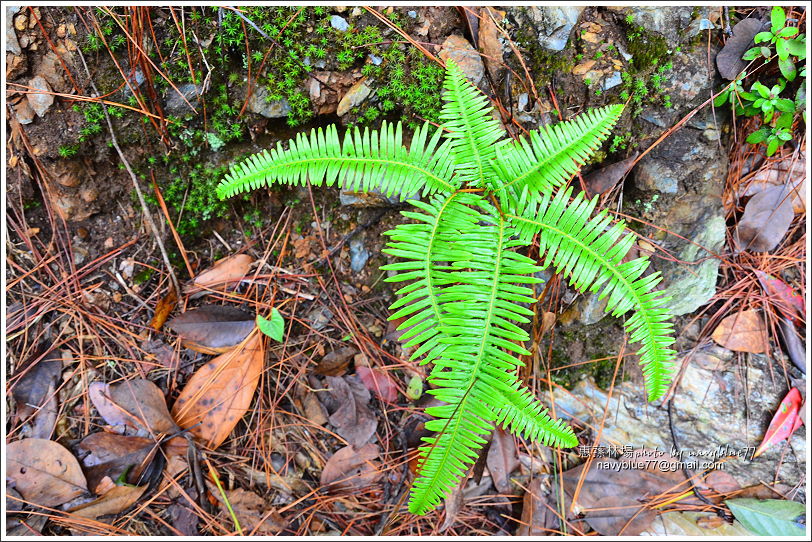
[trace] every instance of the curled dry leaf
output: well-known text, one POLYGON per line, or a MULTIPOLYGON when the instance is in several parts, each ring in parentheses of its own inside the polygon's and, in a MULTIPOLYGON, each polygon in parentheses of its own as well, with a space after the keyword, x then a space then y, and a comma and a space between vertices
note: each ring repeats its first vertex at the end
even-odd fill
POLYGON ((730 350, 754 353, 762 353, 767 351, 767 330, 764 322, 757 310, 748 310, 729 315, 723 319, 712 334, 712 339, 720 345, 730 350))
POLYGON ((25 418, 32 414, 40 407, 44 405, 49 398, 53 397, 53 390, 59 379, 62 369, 62 362, 59 352, 55 350, 51 350, 38 362, 34 365, 21 370, 24 374, 11 385, 11 392, 16 402, 18 417, 25 418))
POLYGON ((519 466, 519 462, 515 444, 514 437, 500 428, 493 433, 493 435, 487 457, 487 465, 495 487, 501 493, 507 494, 511 492, 512 486, 510 480, 510 474, 519 466))
POLYGON ((238 347, 213 359, 196 371, 180 394, 173 407, 172 412, 178 424, 184 428, 191 428, 189 432, 212 449, 217 448, 228 436, 250 406, 255 391, 264 366, 264 345, 261 333, 252 333, 238 347))
POLYGON ((117 481, 126 471, 128 483, 134 483, 138 480, 146 465, 157 449, 156 445, 151 439, 140 437, 119 435, 114 433, 98 432, 85 437, 75 448, 77 455, 85 469, 89 489, 96 494, 101 493, 98 486, 105 477, 117 481))
POLYGON ((82 495, 87 491, 86 479, 76 458, 64 447, 53 441, 42 439, 31 438, 13 442, 7 445, 6 450, 7 478, 27 501, 49 507, 55 507, 82 495))
POLYGON ((184 346, 193 350, 208 354, 224 353, 241 343, 255 327, 255 317, 235 307, 216 305, 204 305, 197 309, 193 309, 183 313, 170 320, 167 325, 180 335, 184 346))
MULTIPOLYGON (((287 523, 277 511, 269 508, 268 503, 261 497, 255 493, 239 488, 225 492, 237 519, 245 534, 264 536, 277 534, 286 527, 287 523)), ((221 497, 218 491, 213 493, 219 501, 221 497)))
POLYGON ((76 516, 95 520, 103 516, 113 515, 121 513, 136 503, 146 490, 148 486, 139 487, 126 485, 114 487, 97 499, 93 501, 68 510, 68 513, 76 516))
POLYGON ((377 368, 361 367, 356 367, 356 373, 368 390, 375 393, 382 401, 389 403, 395 403, 398 396, 397 385, 387 371, 377 368))
POLYGON ((744 213, 735 230, 735 237, 739 250, 747 250, 757 252, 764 252, 772 250, 779 244, 786 234, 794 217, 792 192, 784 186, 771 186, 752 197, 746 204, 744 213))
POLYGON ((155 313, 149 326, 158 331, 160 330, 166 321, 170 313, 173 311, 177 304, 178 296, 174 288, 170 287, 169 293, 160 299, 156 306, 155 313))
POLYGON ((246 254, 236 254, 219 260, 210 268, 197 275, 184 289, 184 293, 190 293, 206 289, 213 289, 219 286, 229 284, 244 278, 254 261, 252 257, 246 254))
POLYGON ((632 156, 619 162, 613 163, 592 172, 584 177, 584 181, 587 187, 589 197, 593 196, 597 194, 603 194, 609 191, 630 171, 640 153, 636 152, 632 156))
POLYGON ((368 407, 370 396, 369 392, 357 378, 352 376, 342 378, 327 376, 331 394, 339 408, 329 417, 330 423, 336 428, 336 432, 350 444, 360 447, 366 444, 376 432, 378 421, 368 407))
POLYGON ((142 437, 172 433, 178 429, 168 411, 163 394, 156 385, 146 379, 136 379, 112 384, 108 384, 96 382, 89 385, 89 395, 92 402, 106 422, 115 428, 118 432, 142 437))
POLYGON ((376 460, 379 456, 379 449, 377 445, 369 443, 357 449, 351 445, 340 449, 328 460, 322 472, 320 480, 322 486, 328 486, 332 489, 358 489, 366 487, 377 481, 383 475, 379 468, 380 464, 376 460))

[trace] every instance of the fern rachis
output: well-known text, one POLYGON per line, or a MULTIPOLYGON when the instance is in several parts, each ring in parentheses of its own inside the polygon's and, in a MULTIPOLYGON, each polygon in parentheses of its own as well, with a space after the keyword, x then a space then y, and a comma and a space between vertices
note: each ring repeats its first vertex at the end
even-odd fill
POLYGON ((404 318, 402 339, 416 348, 411 358, 434 364, 429 379, 433 393, 444 405, 427 409, 436 419, 425 426, 438 432, 421 449, 420 473, 412 488, 409 510, 420 515, 436 507, 467 471, 495 424, 548 445, 572 447, 578 444, 572 429, 559 420, 552 420, 531 391, 518 384, 515 370, 522 365, 517 356, 529 353, 520 345, 530 337, 524 327, 532 314, 534 273, 550 265, 565 275, 573 286, 608 296, 607 311, 615 315, 635 311, 625 324, 633 341, 642 344, 639 352, 649 400, 656 400, 667 391, 673 366, 671 328, 665 300, 651 291, 659 280, 658 274, 642 276, 649 263, 641 258, 621 264, 634 239, 621 222, 613 225, 604 211, 592 217, 596 200, 587 201, 559 188, 605 139, 622 111, 622 106, 605 107, 530 134, 529 141, 508 142, 486 99, 464 77, 459 68, 449 61, 444 87, 443 128, 435 130, 426 125, 417 130, 408 151, 402 144, 401 127, 384 124, 380 131, 348 132, 342 143, 334 126, 292 139, 287 149, 280 146, 235 165, 217 189, 221 198, 274 183, 339 184, 342 188, 421 194, 429 200, 412 202, 417 210, 401 213, 412 221, 387 232, 391 240, 384 251, 400 260, 383 268, 397 273, 387 280, 407 284, 399 289, 391 319, 404 318), (529 244, 538 235, 542 267, 515 250, 529 244))

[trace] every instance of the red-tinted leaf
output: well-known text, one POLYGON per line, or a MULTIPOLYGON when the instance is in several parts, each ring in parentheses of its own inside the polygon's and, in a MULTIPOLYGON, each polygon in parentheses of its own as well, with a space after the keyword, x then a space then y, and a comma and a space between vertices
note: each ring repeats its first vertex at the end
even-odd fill
POLYGON ((783 281, 757 269, 755 272, 763 289, 778 309, 796 324, 801 324, 798 317, 805 318, 805 305, 803 297, 797 293, 788 285, 783 281))
POLYGON ((395 403, 398 397, 397 386, 393 379, 389 376, 388 372, 377 368, 362 367, 356 367, 356 372, 359 377, 368 390, 373 392, 383 401, 389 403, 395 403))
POLYGON ((754 458, 759 456, 771 446, 788 438, 802 423, 799 413, 802 405, 802 399, 799 390, 793 387, 784 398, 779 406, 778 410, 771 421, 764 438, 753 456, 754 458))

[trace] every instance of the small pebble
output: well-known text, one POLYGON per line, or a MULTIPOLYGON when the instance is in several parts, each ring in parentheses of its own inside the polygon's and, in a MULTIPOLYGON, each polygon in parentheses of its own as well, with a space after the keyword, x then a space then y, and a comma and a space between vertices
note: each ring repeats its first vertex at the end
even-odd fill
POLYGON ((330 23, 333 28, 340 31, 346 31, 349 27, 348 22, 343 18, 337 15, 333 15, 330 19, 330 23))

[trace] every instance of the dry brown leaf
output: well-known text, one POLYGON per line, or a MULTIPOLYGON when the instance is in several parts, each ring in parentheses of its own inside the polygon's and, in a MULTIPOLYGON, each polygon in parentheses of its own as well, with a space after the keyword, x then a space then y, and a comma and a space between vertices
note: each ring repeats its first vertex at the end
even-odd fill
POLYGON ((31 415, 40 407, 44 405, 49 398, 53 396, 53 390, 60 378, 62 367, 61 356, 57 350, 51 350, 43 358, 32 367, 19 371, 24 373, 10 388, 17 405, 17 415, 21 418, 25 418, 31 415))
POLYGON ((762 23, 761 19, 747 18, 734 25, 732 29, 732 36, 728 38, 723 48, 717 55, 716 59, 717 67, 721 76, 728 80, 733 80, 747 66, 747 62, 742 59, 743 53, 752 46, 755 35, 761 31, 762 23))
POLYGON ((378 398, 385 402, 394 404, 397 401, 398 395, 397 385, 388 372, 379 368, 371 368, 363 366, 356 366, 356 373, 368 390, 375 393, 378 398))
POLYGON ((378 421, 369 408, 370 393, 356 376, 349 376, 344 378, 328 376, 326 378, 329 384, 330 392, 339 408, 329 417, 330 423, 336 428, 336 432, 350 444, 359 447, 363 446, 372 438, 377 428, 378 421))
POLYGON ((212 289, 217 286, 231 283, 244 278, 251 266, 255 260, 250 256, 246 254, 237 254, 220 259, 211 267, 197 275, 186 288, 184 288, 185 293, 189 293, 203 289, 212 289))
POLYGON ((487 466, 493 480, 494 485, 499 492, 505 494, 510 494, 512 487, 510 480, 510 475, 519 465, 518 457, 514 439, 512 435, 500 428, 494 431, 487 457, 487 466))
POLYGON ((196 371, 180 394, 173 407, 172 413, 179 425, 184 428, 191 428, 190 433, 203 442, 211 449, 215 449, 226 440, 235 426, 249 408, 260 377, 263 370, 265 357, 264 344, 261 333, 256 332, 251 334, 238 346, 229 352, 216 357, 196 371))
POLYGON ((599 194, 603 194, 614 188, 617 183, 628 173, 633 166, 639 152, 635 152, 632 156, 619 162, 613 163, 592 172, 584 177, 584 181, 587 187, 589 197, 599 194))
POLYGON ((712 339, 722 346, 730 350, 754 353, 762 353, 767 351, 767 330, 763 319, 756 310, 747 310, 727 316, 721 321, 712 334, 712 339))
POLYGON ((318 426, 322 426, 327 423, 328 419, 326 410, 314 393, 308 392, 301 398, 305 416, 311 423, 318 426))
POLYGON ((67 511, 72 515, 95 520, 103 516, 118 514, 124 511, 137 502, 146 490, 148 486, 137 487, 135 486, 121 485, 123 486, 116 486, 94 501, 79 506, 67 511))
POLYGON ((655 511, 645 505, 646 501, 656 496, 675 496, 685 491, 687 487, 683 473, 679 469, 671 470, 677 460, 668 454, 654 450, 636 450, 631 454, 623 455, 620 459, 602 458, 595 460, 585 475, 583 471, 589 464, 583 464, 562 474, 564 489, 570 499, 577 491, 576 512, 580 510, 591 527, 604 536, 616 536, 620 535, 635 536, 649 527, 656 516, 655 511), (643 469, 632 468, 639 464, 646 465, 643 469))
MULTIPOLYGON (((238 488, 226 492, 230 504, 245 534, 264 536, 277 534, 286 527, 287 523, 276 510, 270 510, 266 501, 255 493, 238 488)), ((214 492, 215 496, 220 500, 219 492, 214 492)))
POLYGON ((132 436, 126 436, 113 433, 99 432, 85 437, 75 448, 77 455, 85 469, 89 489, 94 493, 100 494, 99 484, 106 476, 115 481, 127 471, 127 482, 135 483, 158 447, 151 439, 132 436))
POLYGON ((380 453, 377 445, 369 443, 357 449, 351 445, 340 449, 327 461, 322 472, 320 480, 322 486, 331 486, 331 489, 357 489, 369 486, 379 479, 383 474, 379 469, 380 464, 376 460, 380 453))
POLYGON ((751 198, 746 204, 744 213, 735 230, 735 237, 739 250, 747 250, 757 252, 766 252, 774 249, 785 236, 794 217, 793 206, 793 195, 787 186, 769 186, 751 198))
POLYGON ((174 288, 170 287, 169 293, 162 298, 158 302, 150 325, 154 330, 159 331, 166 321, 170 313, 173 311, 177 304, 178 298, 174 288))
POLYGON ((536 477, 529 483, 527 492, 524 495, 522 513, 520 524, 516 532, 516 536, 537 536, 552 535, 552 530, 557 528, 559 524, 559 520, 555 513, 551 510, 547 502, 547 495, 542 491, 541 484, 541 478, 536 477))
POLYGON ((499 30, 495 21, 503 21, 506 12, 492 8, 484 7, 480 11, 482 16, 478 34, 478 45, 480 50, 483 54, 486 65, 493 79, 498 81, 500 72, 505 71, 502 65, 503 59, 503 46, 499 40, 500 34, 499 30))
POLYGON ((87 492, 87 483, 78 461, 68 450, 56 442, 43 439, 30 438, 9 443, 6 448, 7 478, 18 492, 28 501, 45 506, 54 507, 69 501, 87 492))
POLYGON ((319 363, 314 370, 315 374, 329 376, 339 376, 345 373, 349 364, 349 360, 359 351, 352 347, 343 347, 326 354, 319 363))
POLYGON ((255 317, 235 307, 216 305, 204 305, 198 308, 190 310, 179 315, 169 321, 167 325, 180 335, 184 346, 196 351, 209 354, 215 354, 227 352, 243 341, 255 327, 255 317))
POLYGON ((163 394, 155 384, 145 379, 136 379, 112 384, 96 382, 89 385, 89 395, 92 402, 103 418, 118 432, 142 437, 172 433, 178 429, 168 411, 163 394))
POLYGON ((754 173, 747 184, 744 193, 740 193, 739 197, 752 196, 772 186, 788 186, 792 191, 794 213, 804 212, 806 205, 806 151, 801 151, 796 155, 789 156, 780 160, 774 160, 767 162, 754 173))

